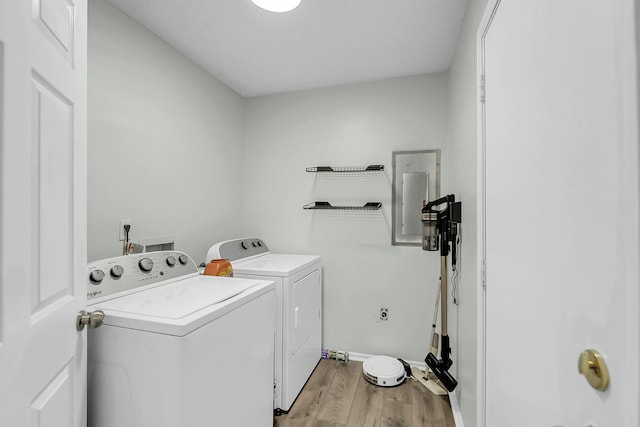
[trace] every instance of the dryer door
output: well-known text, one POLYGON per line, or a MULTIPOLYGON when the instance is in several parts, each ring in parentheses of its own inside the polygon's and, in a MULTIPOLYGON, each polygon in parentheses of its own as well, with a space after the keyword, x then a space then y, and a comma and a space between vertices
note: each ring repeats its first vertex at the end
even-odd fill
POLYGON ((288 411, 320 359, 321 354, 322 324, 322 297, 321 270, 317 269, 300 279, 293 282, 289 289, 289 298, 285 300, 286 319, 284 325, 287 336, 285 343, 285 356, 283 362, 282 410, 288 411))
POLYGON ((290 350, 293 355, 306 351, 317 349, 317 356, 320 357, 320 350, 321 308, 321 291, 320 270, 314 270, 313 272, 294 283, 292 291, 292 303, 290 307, 291 311, 293 339, 290 350))

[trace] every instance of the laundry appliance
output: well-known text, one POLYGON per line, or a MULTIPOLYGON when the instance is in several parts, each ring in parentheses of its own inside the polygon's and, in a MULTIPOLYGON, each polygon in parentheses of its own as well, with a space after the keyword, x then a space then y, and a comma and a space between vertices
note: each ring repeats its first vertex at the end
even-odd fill
POLYGON ((176 251, 163 251, 116 257, 88 264, 88 311, 102 310, 105 314, 103 326, 89 332, 88 348, 88 424, 93 427, 200 427, 204 425, 271 427, 273 422, 273 384, 275 317, 275 290, 273 282, 254 279, 237 279, 200 275, 194 262, 187 254, 176 251))
POLYGON ((215 259, 228 259, 232 265, 234 277, 274 281, 276 292, 276 334, 274 396, 274 413, 288 412, 306 382, 321 358, 322 332, 322 280, 321 257, 312 255, 274 254, 270 252, 265 242, 258 238, 245 238, 221 242, 212 246, 207 253, 206 262, 215 259))

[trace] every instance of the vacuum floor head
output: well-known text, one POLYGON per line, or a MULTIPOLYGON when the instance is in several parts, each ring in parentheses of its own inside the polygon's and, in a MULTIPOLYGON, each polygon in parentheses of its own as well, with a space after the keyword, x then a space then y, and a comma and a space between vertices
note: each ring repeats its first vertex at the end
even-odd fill
POLYGON ((452 363, 450 359, 446 361, 440 360, 435 357, 431 352, 426 356, 425 361, 427 365, 436 376, 443 386, 451 393, 456 387, 458 383, 455 379, 448 371, 452 363))
POLYGON ((375 385, 386 387, 390 387, 400 385, 406 377, 406 373, 404 367, 401 362, 394 358, 386 356, 374 356, 365 360, 363 364, 363 375, 366 380, 375 385))

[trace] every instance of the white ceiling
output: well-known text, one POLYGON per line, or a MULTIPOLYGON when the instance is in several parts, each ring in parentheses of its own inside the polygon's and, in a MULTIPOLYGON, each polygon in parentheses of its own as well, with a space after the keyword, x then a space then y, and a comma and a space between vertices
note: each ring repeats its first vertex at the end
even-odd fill
POLYGON ((453 56, 467 0, 304 0, 296 10, 281 14, 264 11, 248 0, 108 0, 239 93, 246 97, 344 84, 447 71, 453 56))

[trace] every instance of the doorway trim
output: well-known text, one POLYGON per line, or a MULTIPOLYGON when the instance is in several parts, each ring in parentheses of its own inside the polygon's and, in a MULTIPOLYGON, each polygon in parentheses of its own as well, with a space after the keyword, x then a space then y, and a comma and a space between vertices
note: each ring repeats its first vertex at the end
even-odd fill
POLYGON ((477 160, 477 201, 478 205, 477 224, 478 235, 477 244, 477 358, 477 380, 476 423, 478 427, 486 427, 486 220, 486 175, 485 171, 486 159, 485 116, 485 38, 502 0, 488 0, 477 32, 477 76, 477 160))

